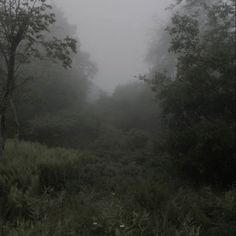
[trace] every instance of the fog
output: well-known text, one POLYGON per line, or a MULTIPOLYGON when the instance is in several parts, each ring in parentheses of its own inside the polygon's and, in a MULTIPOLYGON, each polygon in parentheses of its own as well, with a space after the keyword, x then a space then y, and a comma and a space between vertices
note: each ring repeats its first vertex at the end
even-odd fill
POLYGON ((81 43, 81 49, 90 53, 92 58, 97 64, 99 70, 93 82, 100 88, 109 92, 113 91, 118 84, 123 84, 135 80, 134 76, 143 73, 148 70, 148 66, 145 62, 145 56, 147 52, 148 45, 153 29, 156 23, 160 23, 164 20, 166 13, 165 8, 170 4, 170 0, 65 0, 57 0, 56 2, 63 11, 70 23, 76 25, 78 37, 81 43))
POLYGON ((91 236, 139 235, 146 236, 166 235, 173 236, 210 236, 221 235, 236 236, 236 121, 235 117, 236 99, 235 0, 4 0, 0 0, 0 236, 86 235, 91 236))

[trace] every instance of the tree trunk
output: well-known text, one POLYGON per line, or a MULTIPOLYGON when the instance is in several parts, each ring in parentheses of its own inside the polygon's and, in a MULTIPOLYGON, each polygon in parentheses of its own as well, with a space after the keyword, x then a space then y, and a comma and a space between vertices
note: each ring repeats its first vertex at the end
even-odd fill
POLYGON ((0 117, 0 159, 3 159, 4 155, 5 141, 5 114, 1 114, 0 117))
MULTIPOLYGON (((3 140, 2 133, 1 122, 0 120, 0 160, 3 159, 3 150, 4 152, 3 147, 3 140)), ((1 121, 1 116, 0 115, 0 119, 1 121)))
POLYGON ((0 106, 0 158, 1 160, 4 156, 4 151, 6 139, 5 133, 6 125, 6 113, 11 105, 11 100, 15 84, 15 62, 16 48, 16 44, 13 44, 10 50, 10 55, 9 60, 7 63, 7 76, 6 85, 4 93, 0 106))
POLYGON ((13 98, 10 100, 12 112, 14 117, 15 129, 16 129, 15 132, 15 140, 17 141, 19 140, 20 132, 20 125, 18 117, 16 108, 15 104, 13 100, 13 98))

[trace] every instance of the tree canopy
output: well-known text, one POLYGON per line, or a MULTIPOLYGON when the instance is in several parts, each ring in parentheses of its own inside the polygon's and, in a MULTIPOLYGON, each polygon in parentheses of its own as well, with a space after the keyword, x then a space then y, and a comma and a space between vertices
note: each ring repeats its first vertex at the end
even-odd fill
POLYGON ((52 35, 50 38, 45 36, 45 32, 50 32, 50 28, 55 22, 55 15, 52 10, 52 5, 49 4, 49 1, 43 0, 21 0, 17 1, 13 0, 0 0, 0 57, 4 62, 1 68, 4 76, 1 79, 1 83, 2 87, 0 97, 0 158, 2 155, 2 150, 4 149, 5 139, 6 113, 10 106, 13 102, 12 97, 15 89, 18 85, 18 74, 22 65, 30 62, 34 58, 42 59, 46 56, 56 61, 60 61, 65 68, 70 67, 72 62, 71 57, 71 53, 76 52, 76 40, 68 36, 62 40, 57 38, 52 35))
POLYGON ((175 14, 172 18, 172 23, 167 29, 171 37, 169 50, 177 57, 176 75, 171 77, 161 73, 157 73, 152 82, 158 97, 161 101, 165 123, 168 128, 166 134, 166 149, 175 159, 181 168, 183 172, 197 182, 231 184, 236 180, 233 166, 236 166, 235 149, 235 68, 236 63, 235 54, 235 7, 233 2, 221 2, 209 5, 205 4, 201 6, 206 14, 203 25, 201 11, 194 11, 196 5, 192 5, 192 15, 180 14, 175 14))

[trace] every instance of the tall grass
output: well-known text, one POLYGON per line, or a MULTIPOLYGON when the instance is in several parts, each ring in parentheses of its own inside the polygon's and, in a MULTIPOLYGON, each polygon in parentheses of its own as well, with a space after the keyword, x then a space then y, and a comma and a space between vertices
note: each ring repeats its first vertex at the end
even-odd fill
POLYGON ((51 235, 60 236, 80 235, 89 236, 113 236, 218 236, 236 236, 236 193, 234 189, 228 192, 215 194, 209 187, 196 190, 188 188, 177 188, 169 183, 164 183, 146 175, 147 171, 140 164, 135 164, 134 160, 110 159, 90 153, 82 153, 78 151, 58 148, 50 149, 37 143, 17 142, 9 141, 6 150, 6 158, 0 162, 0 236, 47 236, 51 235))

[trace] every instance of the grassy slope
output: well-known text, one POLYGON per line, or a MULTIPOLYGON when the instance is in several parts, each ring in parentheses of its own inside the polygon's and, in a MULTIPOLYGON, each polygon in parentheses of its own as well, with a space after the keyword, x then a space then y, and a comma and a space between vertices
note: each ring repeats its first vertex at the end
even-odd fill
MULTIPOLYGON (((6 159, 0 162, 0 235, 7 236, 49 235, 62 236, 76 235, 97 236, 101 235, 148 236, 156 235, 165 236, 192 236, 205 235, 224 236, 236 235, 236 194, 234 190, 223 193, 215 194, 208 188, 193 190, 189 188, 177 188, 170 182, 165 184, 163 179, 154 178, 152 174, 159 171, 148 162, 140 163, 135 158, 135 154, 131 155, 116 154, 105 155, 96 155, 89 153, 82 153, 73 150, 57 149, 49 149, 38 144, 9 142, 6 151, 6 159)), ((157 176, 163 175, 157 172, 157 176)))

